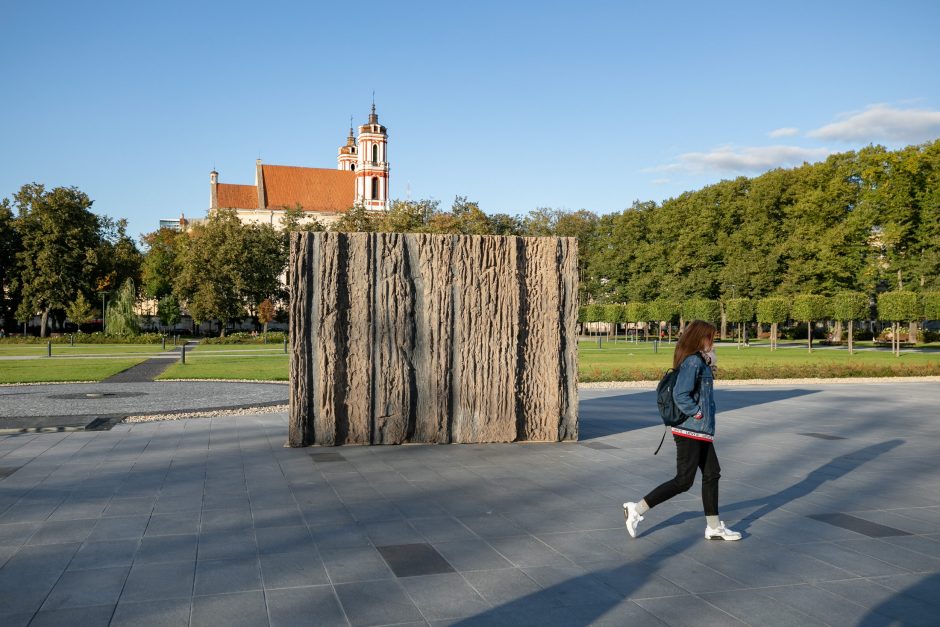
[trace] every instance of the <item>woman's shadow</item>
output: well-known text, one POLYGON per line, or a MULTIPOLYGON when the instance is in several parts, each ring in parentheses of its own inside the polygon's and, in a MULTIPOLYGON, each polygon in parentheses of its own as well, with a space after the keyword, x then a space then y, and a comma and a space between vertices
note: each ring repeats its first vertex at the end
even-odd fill
MULTIPOLYGON (((561 624, 565 623, 588 624, 596 620, 616 606, 644 583, 645 579, 635 577, 637 563, 629 562, 621 566, 598 573, 588 573, 566 580, 493 608, 475 616, 456 621, 454 625, 468 626, 501 624, 524 625, 561 624), (592 603, 573 607, 559 607, 558 597, 576 595, 582 592, 591 593, 592 603), (601 575, 604 579, 621 581, 616 590, 603 586, 595 574, 601 575), (608 594, 597 593, 599 585, 607 589, 608 594)), ((722 508, 731 511, 757 506, 756 510, 744 517, 735 525, 735 529, 746 530, 751 523, 789 503, 813 492, 826 482, 841 478, 866 463, 890 451, 904 443, 900 438, 868 446, 835 458, 812 471, 801 481, 772 495, 737 502, 722 508)), ((663 546, 642 561, 641 567, 651 577, 658 571, 662 561, 673 555, 679 554, 701 540, 701 536, 694 534, 663 546)), ((649 529, 641 537, 663 528, 701 517, 701 512, 689 512, 676 515, 649 529)))
MULTIPOLYGON (((803 479, 797 483, 771 495, 745 500, 722 506, 722 511, 735 511, 757 506, 753 512, 742 517, 734 526, 735 530, 746 532, 750 525, 768 514, 791 502, 815 492, 818 488, 828 481, 833 481, 843 477, 860 466, 890 451, 904 443, 902 439, 893 439, 885 442, 876 444, 839 456, 812 471, 803 479)), ((701 517, 700 512, 683 512, 661 522, 649 529, 646 533, 652 533, 656 530, 701 517)))

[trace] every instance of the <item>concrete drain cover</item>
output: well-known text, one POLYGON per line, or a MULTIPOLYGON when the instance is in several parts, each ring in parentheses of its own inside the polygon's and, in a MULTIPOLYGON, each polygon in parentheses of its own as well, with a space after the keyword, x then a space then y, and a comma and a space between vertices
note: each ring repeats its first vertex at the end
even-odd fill
POLYGON ((144 396, 148 394, 141 392, 88 392, 84 393, 75 393, 50 395, 46 398, 52 399, 75 400, 92 400, 118 398, 128 398, 144 396))

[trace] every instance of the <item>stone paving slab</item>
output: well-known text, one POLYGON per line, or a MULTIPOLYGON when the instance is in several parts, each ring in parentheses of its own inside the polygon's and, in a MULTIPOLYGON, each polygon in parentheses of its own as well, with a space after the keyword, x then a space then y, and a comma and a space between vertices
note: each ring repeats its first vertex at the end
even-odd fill
MULTIPOLYGON (((661 433, 652 390, 581 390, 581 443, 285 449, 287 421, 285 413, 117 425, 111 431, 0 435, 0 521, 0 625, 274 624, 557 625, 687 624, 816 625, 936 624, 940 609, 940 467, 938 452, 940 389, 933 383, 888 385, 810 385, 718 389, 722 519, 746 535, 740 543, 705 542, 698 486, 649 512, 635 540, 626 536, 620 503, 640 497, 675 471, 672 444, 653 457, 661 433)), ((257 386, 233 384, 231 393, 254 394, 257 386)))

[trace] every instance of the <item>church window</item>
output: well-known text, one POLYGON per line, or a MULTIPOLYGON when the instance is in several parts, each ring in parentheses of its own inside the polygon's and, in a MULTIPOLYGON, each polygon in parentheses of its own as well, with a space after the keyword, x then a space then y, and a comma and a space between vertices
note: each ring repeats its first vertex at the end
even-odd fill
POLYGON ((378 178, 374 176, 371 180, 371 199, 375 200, 378 196, 378 178))
POLYGON ((372 149, 372 161, 374 162, 378 162, 378 146, 373 144, 372 149))
POLYGON ((355 164, 350 164, 350 170, 354 171, 355 169, 355 164))

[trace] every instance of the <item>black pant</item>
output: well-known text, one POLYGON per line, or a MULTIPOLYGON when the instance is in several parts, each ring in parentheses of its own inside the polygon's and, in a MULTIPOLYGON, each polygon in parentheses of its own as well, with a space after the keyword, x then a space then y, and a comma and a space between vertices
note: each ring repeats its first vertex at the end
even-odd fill
POLYGON ((705 516, 718 515, 718 484, 720 477, 720 467, 713 443, 674 435, 677 448, 677 471, 675 477, 652 490, 644 499, 650 508, 690 489, 694 482, 697 468, 702 470, 702 497, 705 516))

